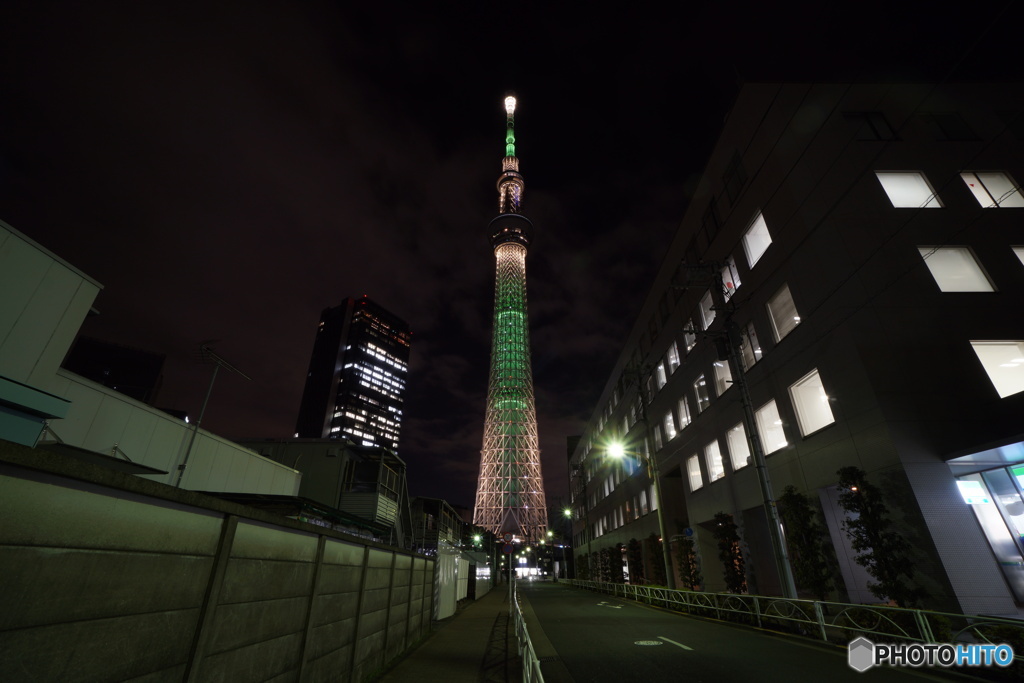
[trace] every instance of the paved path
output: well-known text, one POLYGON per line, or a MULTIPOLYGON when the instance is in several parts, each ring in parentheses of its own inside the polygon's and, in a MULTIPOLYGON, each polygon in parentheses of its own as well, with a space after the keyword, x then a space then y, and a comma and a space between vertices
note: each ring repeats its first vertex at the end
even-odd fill
POLYGON ((448 619, 440 623, 422 644, 378 679, 378 683, 403 683, 409 681, 443 681, 447 683, 509 683, 521 681, 521 671, 513 625, 509 614, 507 584, 502 584, 478 600, 470 603, 448 619))
POLYGON ((945 680, 923 670, 882 668, 860 674, 847 666, 845 650, 747 628, 674 614, 613 597, 570 587, 564 584, 520 582, 520 599, 545 683, 580 682, 674 681, 683 679, 688 683, 751 683, 790 683, 794 681, 841 683, 885 683, 945 680))

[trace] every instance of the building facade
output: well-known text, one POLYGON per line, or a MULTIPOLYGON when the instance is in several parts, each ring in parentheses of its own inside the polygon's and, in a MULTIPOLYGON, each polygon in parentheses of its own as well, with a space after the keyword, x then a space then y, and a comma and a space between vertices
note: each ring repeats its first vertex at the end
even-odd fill
POLYGON ((506 152, 497 186, 499 193, 499 215, 490 222, 490 231, 496 266, 492 345, 484 431, 478 483, 474 511, 474 523, 496 535, 510 533, 527 540, 544 538, 548 526, 541 468, 531 364, 526 288, 526 257, 532 234, 532 222, 521 213, 525 185, 515 153, 514 117, 516 99, 511 95, 505 99, 507 119, 506 134, 506 152))
POLYGON ((348 298, 339 306, 326 309, 321 314, 296 426, 296 437, 346 439, 364 446, 380 446, 397 453, 402 418, 403 398, 407 379, 411 332, 405 322, 364 296, 360 298, 348 298))
POLYGON ((1017 185, 1024 177, 1024 98, 1019 88, 994 85, 744 85, 627 341, 571 461, 576 558, 584 564, 596 551, 647 538, 659 529, 653 513, 658 506, 667 521, 668 546, 679 573, 678 549, 685 539, 693 540, 706 591, 726 590, 714 534, 718 512, 731 515, 739 530, 749 593, 783 594, 771 536, 773 504, 790 485, 817 508, 835 566, 832 598, 855 602, 879 602, 843 528, 848 514, 840 503, 839 468, 855 466, 882 491, 893 527, 907 542, 915 570, 907 585, 925 592, 924 606, 974 613, 1017 615, 1024 600, 1024 284, 1024 203, 1017 185), (754 450, 760 445, 772 494, 766 506, 754 450), (612 441, 625 441, 635 457, 614 460, 606 456, 612 441), (646 453, 656 460, 664 500, 655 499, 646 453))

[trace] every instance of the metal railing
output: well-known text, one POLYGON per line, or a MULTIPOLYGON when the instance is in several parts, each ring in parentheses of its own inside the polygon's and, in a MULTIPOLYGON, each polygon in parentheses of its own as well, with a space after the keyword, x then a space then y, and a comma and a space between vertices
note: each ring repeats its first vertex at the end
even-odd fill
POLYGON ((513 578, 511 589, 510 607, 513 617, 513 622, 518 644, 518 650, 522 664, 522 683, 543 683, 543 678, 540 667, 540 662, 530 639, 519 601, 519 597, 516 587, 516 582, 513 578))
POLYGON ((878 639, 928 643, 955 643, 1008 644, 1013 647, 1017 664, 1024 663, 1024 621, 999 617, 939 612, 875 605, 853 604, 728 593, 712 593, 579 580, 566 580, 572 586, 647 603, 686 613, 743 623, 792 635, 814 638, 843 646, 860 635, 872 635, 878 639))

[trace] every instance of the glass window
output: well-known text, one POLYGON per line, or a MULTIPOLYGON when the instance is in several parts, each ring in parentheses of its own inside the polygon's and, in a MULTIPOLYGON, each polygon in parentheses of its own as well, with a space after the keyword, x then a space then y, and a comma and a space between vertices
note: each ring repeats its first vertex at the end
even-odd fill
POLYGON ((721 272, 723 283, 723 294, 726 301, 730 299, 741 283, 733 257, 729 257, 725 266, 721 272))
POLYGON ((677 344, 674 340, 670 345, 666 353, 665 364, 668 370, 668 374, 672 374, 679 367, 680 363, 677 344))
POLYGON ((924 174, 919 172, 876 172, 877 177, 894 208, 941 208, 942 205, 924 174))
POLYGON ((727 432, 727 443, 730 456, 730 460, 733 471, 739 470, 749 464, 750 454, 748 439, 743 423, 739 423, 727 432))
POLYGON ((758 212, 751 224, 748 228, 743 237, 743 243, 749 269, 753 268, 772 242, 771 236, 762 213, 758 212))
POLYGON ((679 419, 679 429, 682 430, 690 424, 692 420, 690 409, 688 402, 688 398, 685 394, 679 401, 678 415, 679 419))
POLYGON ((711 324, 715 318, 716 311, 714 309, 714 303, 712 293, 709 289, 702 298, 700 302, 700 311, 703 322, 703 328, 707 329, 711 324))
POLYGON ((666 439, 670 441, 677 435, 677 431, 675 425, 673 416, 671 411, 666 413, 663 419, 663 423, 666 439))
POLYGON ((829 403, 829 399, 822 384, 818 371, 815 369, 792 385, 789 389, 802 435, 806 436, 834 422, 834 417, 829 403))
POLYGON ((718 441, 716 439, 707 445, 704 450, 705 454, 705 458, 709 474, 709 481, 713 482, 725 476, 724 466, 718 441))
POLYGON ((755 417, 759 435, 765 454, 770 454, 788 445, 782 423, 775 401, 772 400, 756 411, 755 417))
POLYGON ((917 248, 936 283, 942 292, 986 292, 993 291, 993 287, 968 247, 932 247, 925 246, 917 248))
POLYGON ((663 446, 661 427, 655 423, 653 431, 654 447, 654 451, 657 452, 661 450, 663 446))
POLYGON ((684 342, 686 349, 687 354, 692 350, 696 343, 695 329, 693 325, 692 319, 687 321, 684 331, 684 342))
POLYGON ((1014 246, 1012 248, 1014 252, 1024 266, 1024 246, 1014 246))
POLYGON ((714 361, 713 366, 715 381, 716 395, 721 397, 728 388, 732 386, 732 378, 730 369, 727 361, 714 361))
POLYGON ((776 341, 779 341, 791 332, 801 321, 792 298, 788 285, 785 285, 766 303, 775 334, 776 341))
POLYGON ((696 393, 697 401, 697 412, 698 414, 706 410, 710 402, 709 394, 704 375, 701 375, 694 384, 694 389, 696 393))
POLYGON ((659 390, 663 388, 667 382, 667 377, 665 369, 664 364, 659 362, 655 369, 655 373, 657 388, 659 390))
POLYGON ((703 482, 698 456, 696 455, 688 457, 686 462, 687 474, 691 491, 695 491, 703 486, 703 482))
POLYGON ((1024 390, 1024 341, 970 341, 971 345, 982 364, 997 392, 1001 398, 1016 394, 1024 390))
POLYGON ((762 358, 762 351, 758 341, 753 322, 749 322, 746 328, 746 337, 741 348, 741 358, 744 371, 748 370, 757 362, 762 358))
POLYGON ((1000 172, 965 172, 960 174, 967 187, 971 190, 979 204, 985 208, 1019 208, 1024 207, 1024 199, 1017 184, 1008 174, 1000 172))

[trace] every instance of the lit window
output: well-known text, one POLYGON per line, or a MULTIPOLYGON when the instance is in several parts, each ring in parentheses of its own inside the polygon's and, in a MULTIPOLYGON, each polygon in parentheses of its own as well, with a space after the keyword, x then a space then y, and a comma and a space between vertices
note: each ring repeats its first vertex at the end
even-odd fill
POLYGON ((730 369, 726 361, 714 361, 713 368, 715 379, 716 395, 721 396, 732 384, 732 378, 730 369))
POLYGON ((677 369, 680 364, 680 362, 677 345, 674 340, 670 345, 666 354, 665 363, 668 369, 668 373, 671 374, 677 369))
POLYGON ((694 384, 697 400, 697 410, 698 414, 706 410, 710 402, 709 394, 704 375, 701 375, 694 384))
POLYGON ((775 334, 776 341, 779 341, 791 332, 801 321, 792 298, 788 285, 785 285, 766 303, 775 334))
POLYGON ((714 440, 706 446, 704 450, 706 463, 708 468, 709 480, 712 482, 724 477, 725 473, 722 458, 718 441, 714 440))
POLYGON ((772 242, 771 236, 762 213, 759 212, 743 236, 743 242, 749 268, 754 266, 772 242))
POLYGON ((688 458, 686 462, 687 472, 690 488, 691 491, 695 491, 703 486, 703 481, 698 457, 694 455, 688 458))
POLYGON ((772 453, 788 445, 782 423, 775 401, 773 400, 760 408, 755 414, 758 431, 765 454, 772 453))
POLYGON ((744 371, 749 370, 762 356, 762 351, 758 341, 753 322, 749 322, 746 328, 746 337, 741 348, 741 357, 744 371))
POLYGON ((678 416, 679 418, 679 429, 682 430, 690 424, 692 420, 687 396, 684 395, 679 402, 678 416))
POLYGON ((713 302, 712 292, 709 290, 700 301, 700 310, 703 322, 703 328, 707 329, 711 324, 715 318, 714 301, 713 302))
POLYGON ((692 320, 687 320, 687 323, 684 329, 684 341, 687 354, 692 350, 696 343, 696 338, 695 331, 692 320))
POLYGON ((1024 391, 1024 341, 970 341, 972 346, 1000 397, 1006 397, 1024 391))
POLYGON ((741 283, 734 259, 730 257, 721 272, 723 283, 723 294, 726 301, 730 299, 741 283))
POLYGON ((654 448, 655 452, 661 451, 663 444, 661 429, 656 424, 653 431, 654 433, 654 448))
POLYGON ((677 431, 674 422, 673 416, 671 411, 664 416, 663 421, 666 439, 670 441, 677 435, 677 431))
POLYGON ((1024 207, 1024 198, 1015 182, 1008 174, 1000 172, 965 172, 960 174, 967 187, 971 190, 979 204, 985 208, 1019 208, 1024 207))
POLYGON ((993 291, 993 287, 968 247, 924 247, 917 248, 936 283, 942 292, 986 292, 993 291))
POLYGON ((924 174, 917 172, 876 172, 876 175, 892 204, 896 208, 941 208, 942 205, 924 174))
POLYGON ((1015 254, 1024 266, 1024 246, 1014 246, 1012 248, 1015 254))
POLYGON ((664 387, 667 382, 667 377, 665 369, 663 363, 659 363, 655 370, 658 391, 659 390, 664 387))
POLYGON ((792 385, 789 390, 796 412, 799 425, 802 435, 806 436, 834 422, 834 417, 817 368, 792 385))
POLYGON ((727 432, 727 444, 730 455, 730 459, 733 471, 739 470, 749 464, 750 452, 746 432, 742 423, 739 423, 727 432))

